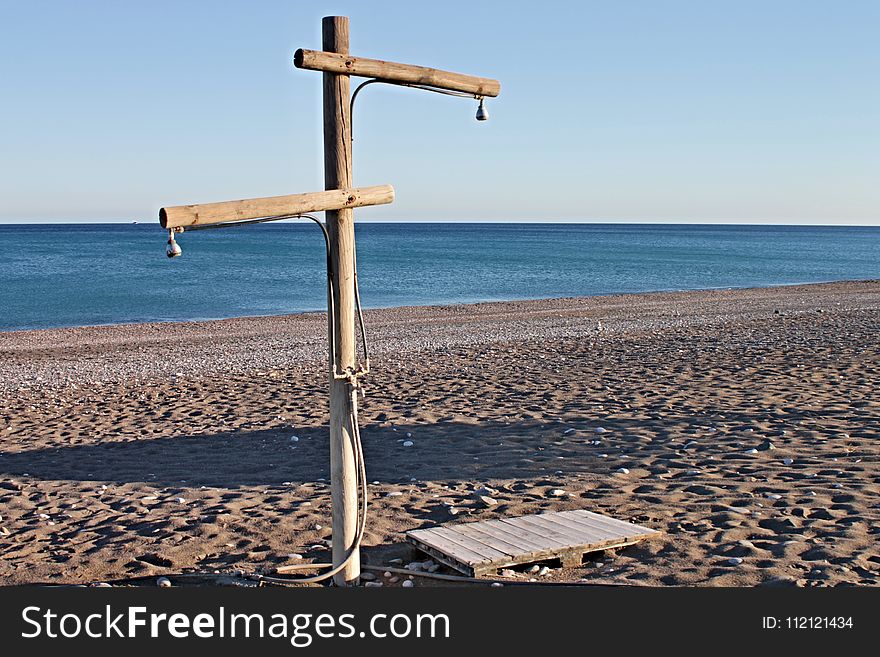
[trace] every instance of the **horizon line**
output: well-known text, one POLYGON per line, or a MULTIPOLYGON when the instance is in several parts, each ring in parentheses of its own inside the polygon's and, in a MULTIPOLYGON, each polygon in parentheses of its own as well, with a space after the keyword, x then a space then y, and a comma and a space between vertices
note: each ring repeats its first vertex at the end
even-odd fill
MULTIPOLYGON (((683 225, 706 226, 714 225, 767 226, 826 227, 880 227, 880 218, 873 223, 807 223, 792 221, 775 221, 769 222, 750 219, 705 221, 648 219, 640 220, 588 219, 561 219, 541 220, 537 219, 523 220, 483 219, 464 220, 454 219, 367 219, 358 219, 358 223, 381 224, 485 224, 561 225, 683 225)), ((57 219, 35 220, 14 220, 0 219, 0 226, 49 225, 154 225, 158 227, 158 221, 122 220, 118 219, 102 220, 65 220, 57 219)), ((277 223, 293 223, 293 219, 283 220, 277 223)))

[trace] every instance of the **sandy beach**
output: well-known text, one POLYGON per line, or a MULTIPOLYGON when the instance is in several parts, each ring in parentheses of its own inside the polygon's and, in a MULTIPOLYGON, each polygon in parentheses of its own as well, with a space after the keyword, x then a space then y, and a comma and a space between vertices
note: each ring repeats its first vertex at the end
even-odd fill
MULTIPOLYGON (((367 311, 366 317, 373 364, 360 411, 371 499, 363 557, 371 565, 420 559, 402 540, 406 529, 547 511, 586 509, 661 530, 660 538, 588 558, 578 568, 552 568, 540 581, 709 586, 880 584, 880 467, 880 281, 866 281, 760 289, 648 294, 367 311), (487 507, 473 491, 488 487, 497 503, 487 507)), ((0 333, 0 583, 97 583, 181 572, 273 572, 279 565, 328 560, 330 536, 324 314, 308 314, 175 324, 145 324, 0 333)), ((513 582, 536 577, 522 569, 506 576, 513 582)))

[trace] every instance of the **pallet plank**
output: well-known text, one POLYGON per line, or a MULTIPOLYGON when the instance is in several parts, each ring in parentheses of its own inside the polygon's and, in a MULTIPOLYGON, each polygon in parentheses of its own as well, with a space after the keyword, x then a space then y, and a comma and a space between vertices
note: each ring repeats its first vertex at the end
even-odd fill
MULTIPOLYGON (((566 539, 568 546, 572 548, 584 548, 595 545, 604 545, 610 540, 616 538, 616 536, 607 532, 592 530, 575 529, 567 528, 559 530, 566 539)), ((557 527, 564 526, 548 519, 542 518, 529 519, 536 525, 543 525, 549 533, 551 527, 557 527)))
POLYGON ((469 549, 459 543, 437 533, 435 528, 428 530, 421 530, 417 532, 410 532, 409 536, 419 542, 436 549, 466 564, 474 564, 489 560, 484 555, 469 549))
POLYGON ((536 531, 540 531, 540 528, 545 528, 547 532, 554 531, 570 539, 577 545, 606 540, 610 536, 614 536, 614 534, 601 528, 591 527, 579 527, 570 525, 561 521, 557 517, 550 518, 542 517, 543 514, 528 518, 528 522, 531 527, 535 527, 536 531))
POLYGON ((482 542, 490 544, 497 549, 505 552, 508 556, 512 557, 523 552, 524 548, 522 544, 510 541, 510 539, 499 535, 487 532, 484 528, 468 526, 477 523, 468 523, 456 527, 456 532, 482 542))
POLYGON ((471 576, 479 577, 505 567, 558 558, 565 566, 579 563, 584 553, 629 545, 660 533, 651 529, 584 510, 574 510, 508 518, 501 518, 407 531, 407 539, 435 559, 471 576))
POLYGON ((585 518, 580 518, 559 514, 553 517, 553 522, 563 526, 568 527, 574 531, 579 532, 583 531, 587 532, 596 533, 602 536, 609 535, 624 535, 629 536, 631 533, 629 526, 620 526, 607 523, 597 522, 591 519, 585 518))
POLYGON ((550 549, 558 546, 558 542, 549 537, 543 535, 527 534, 498 520, 487 520, 480 523, 493 532, 497 532, 503 536, 509 536, 524 546, 524 549, 530 549, 538 551, 550 549))
POLYGON ((446 527, 438 527, 434 529, 434 533, 452 542, 456 543, 467 550, 482 556, 481 560, 472 563, 480 563, 484 561, 491 561, 499 559, 505 560, 508 555, 504 552, 482 542, 446 527))
MULTIPOLYGON (((559 542, 545 536, 539 536, 536 534, 529 534, 527 538, 522 534, 514 540, 520 543, 528 546, 515 556, 515 564, 531 563, 548 559, 561 558, 568 552, 561 548, 559 542), (537 543, 537 539, 543 539, 544 543, 537 543)), ((509 535, 504 532, 498 532, 502 535, 509 535)), ((483 521, 486 523, 498 521, 483 521)), ((506 530, 511 530, 508 526, 506 530)), ((492 529, 493 533, 497 530, 492 529)))
POLYGON ((555 539, 560 542, 560 545, 568 547, 579 544, 581 542, 586 543, 596 539, 601 540, 605 537, 592 535, 581 541, 583 534, 579 535, 569 531, 564 527, 550 523, 545 523, 537 519, 537 516, 523 517, 501 521, 519 528, 526 532, 547 536, 555 539))
POLYGON ((625 534, 629 536, 645 536, 658 533, 657 531, 637 525, 602 516, 588 511, 572 511, 558 513, 559 519, 571 521, 589 526, 597 526, 619 534, 625 534))
POLYGON ((467 524, 455 527, 457 531, 491 544, 508 553, 511 558, 516 558, 526 555, 535 554, 552 549, 551 545, 538 546, 520 535, 503 533, 482 523, 467 523, 467 524))

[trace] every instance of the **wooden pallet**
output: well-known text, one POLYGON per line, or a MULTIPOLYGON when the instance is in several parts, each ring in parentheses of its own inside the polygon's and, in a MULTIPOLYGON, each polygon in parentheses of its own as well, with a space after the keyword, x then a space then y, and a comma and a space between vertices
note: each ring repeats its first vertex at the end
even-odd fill
POLYGON ((407 531, 407 540, 436 560, 472 577, 494 574, 501 568, 559 558, 563 566, 579 566, 585 553, 630 545, 641 540, 658 535, 657 531, 583 510, 576 510, 459 524, 407 531))

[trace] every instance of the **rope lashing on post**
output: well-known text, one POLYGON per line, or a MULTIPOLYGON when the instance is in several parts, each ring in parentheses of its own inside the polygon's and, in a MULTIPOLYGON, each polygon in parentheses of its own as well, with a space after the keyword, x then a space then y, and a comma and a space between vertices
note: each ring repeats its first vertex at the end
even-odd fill
MULTIPOLYGON (((364 360, 353 368, 347 368, 342 373, 337 370, 337 351, 335 331, 330 330, 330 358, 332 365, 334 379, 348 382, 351 388, 351 412, 349 416, 351 427, 350 439, 352 451, 358 472, 358 482, 361 503, 358 510, 357 529, 353 542, 342 561, 334 568, 332 563, 316 563, 287 566, 286 571, 330 568, 330 570, 314 576, 290 578, 286 580, 292 583, 317 583, 332 577, 344 569, 359 550, 365 532, 368 498, 365 464, 357 410, 357 390, 364 392, 359 379, 369 373, 370 367, 368 344, 359 291, 356 261, 356 257, 353 253, 355 304, 360 329, 364 360)), ((319 219, 309 214, 283 215, 243 221, 192 226, 186 230, 201 230, 266 222, 292 218, 304 218, 313 221, 321 230, 324 238, 326 263, 328 312, 331 326, 335 324, 334 282, 332 277, 330 237, 326 227, 319 219)), ((172 244, 177 250, 176 256, 181 254, 180 248, 174 240, 174 232, 184 232, 184 228, 170 229, 167 253, 171 258, 172 244)))

